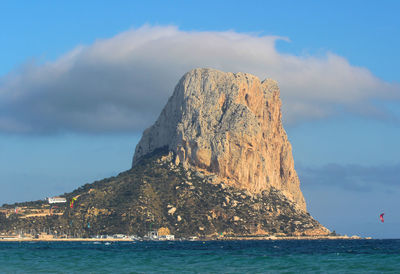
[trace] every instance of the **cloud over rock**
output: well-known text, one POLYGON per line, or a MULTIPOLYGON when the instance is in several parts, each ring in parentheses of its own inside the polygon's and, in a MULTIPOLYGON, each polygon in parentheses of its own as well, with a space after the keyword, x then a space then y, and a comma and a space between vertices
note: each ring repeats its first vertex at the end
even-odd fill
POLYGON ((279 82, 283 104, 284 117, 285 123, 296 123, 304 120, 325 117, 336 113, 344 109, 364 114, 371 114, 382 112, 371 104, 371 100, 398 98, 399 87, 381 80, 371 74, 367 69, 353 66, 344 58, 332 53, 317 57, 313 56, 296 56, 278 52, 275 46, 277 40, 287 38, 238 33, 233 31, 213 32, 182 31, 172 26, 144 26, 118 34, 111 38, 97 41, 91 45, 77 47, 55 61, 42 64, 28 63, 0 78, 0 131, 5 132, 39 133, 72 132, 140 132, 154 122, 162 107, 172 93, 175 83, 187 71, 196 67, 211 67, 225 71, 251 73, 261 78, 273 78, 279 82))

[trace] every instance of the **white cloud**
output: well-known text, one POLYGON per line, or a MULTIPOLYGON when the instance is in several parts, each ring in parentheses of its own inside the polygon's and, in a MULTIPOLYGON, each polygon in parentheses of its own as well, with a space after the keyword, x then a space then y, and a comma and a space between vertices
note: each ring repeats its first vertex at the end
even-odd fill
POLYGON ((385 99, 398 98, 399 87, 385 82, 375 77, 366 69, 350 65, 346 59, 329 52, 321 57, 288 55, 278 52, 275 47, 276 40, 288 38, 269 36, 261 36, 232 32, 189 32, 181 31, 174 26, 145 27, 129 30, 109 39, 100 40, 89 46, 79 46, 54 62, 42 64, 28 64, 0 79, 0 132, 54 132, 59 131, 96 132, 141 131, 155 120, 172 92, 175 85, 184 73, 195 67, 211 67, 225 71, 252 73, 261 78, 272 78, 279 81, 283 103, 285 121, 291 123, 302 121, 306 119, 319 118, 334 114, 340 109, 352 110, 356 112, 380 112, 370 102, 374 99, 385 99))

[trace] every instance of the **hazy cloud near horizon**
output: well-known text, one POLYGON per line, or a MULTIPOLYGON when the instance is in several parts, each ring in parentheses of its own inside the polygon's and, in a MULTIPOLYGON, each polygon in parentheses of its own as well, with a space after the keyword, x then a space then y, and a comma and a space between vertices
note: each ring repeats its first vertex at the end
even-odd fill
POLYGON ((296 169, 299 175, 302 186, 310 188, 321 187, 324 189, 327 187, 336 188, 341 188, 347 190, 352 190, 357 192, 361 191, 365 192, 372 191, 391 192, 399 190, 400 184, 399 178, 400 176, 400 163, 391 165, 376 165, 372 166, 356 165, 354 164, 350 165, 332 164, 321 166, 306 167, 299 164, 296 169))
POLYGON ((399 99, 399 85, 385 82, 371 74, 366 68, 353 66, 344 58, 329 52, 322 56, 297 56, 278 52, 275 46, 277 40, 287 38, 238 33, 233 31, 215 32, 182 31, 172 26, 145 26, 121 33, 111 38, 97 41, 90 45, 77 47, 55 61, 42 64, 28 63, 0 78, 0 132, 22 133, 87 132, 140 132, 154 122, 179 79, 184 73, 196 67, 211 67, 225 71, 253 73, 262 79, 273 78, 279 82, 283 104, 284 118, 286 123, 293 123, 330 116, 344 110, 363 115, 386 116, 385 110, 373 105, 370 101, 399 99))

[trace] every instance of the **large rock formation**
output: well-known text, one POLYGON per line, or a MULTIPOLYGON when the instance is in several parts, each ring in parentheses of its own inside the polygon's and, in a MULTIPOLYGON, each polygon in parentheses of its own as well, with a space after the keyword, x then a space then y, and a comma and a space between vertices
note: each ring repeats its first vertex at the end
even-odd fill
POLYGON ((281 121, 281 104, 278 85, 275 81, 268 79, 261 82, 257 77, 244 73, 227 73, 212 69, 194 69, 183 76, 155 124, 146 130, 136 148, 133 160, 133 166, 137 165, 141 158, 159 148, 167 147, 169 151, 173 152, 175 164, 181 163, 184 167, 193 167, 215 174, 224 182, 256 194, 272 187, 280 191, 299 208, 305 211, 306 207, 303 195, 300 190, 298 177, 294 167, 291 147, 281 121))
POLYGON ((182 78, 155 124, 146 131, 136 148, 132 169, 113 177, 85 185, 61 196, 74 203, 71 208, 66 202, 53 209, 46 201, 29 202, 3 206, 0 210, 0 233, 27 233, 35 234, 44 230, 64 237, 73 235, 84 236, 121 233, 143 236, 158 228, 183 238, 197 236, 206 239, 249 237, 256 239, 273 236, 325 236, 331 233, 307 213, 298 178, 293 166, 291 147, 281 123, 281 105, 277 84, 271 80, 260 81, 254 76, 242 73, 233 74, 210 69, 194 69, 182 78))

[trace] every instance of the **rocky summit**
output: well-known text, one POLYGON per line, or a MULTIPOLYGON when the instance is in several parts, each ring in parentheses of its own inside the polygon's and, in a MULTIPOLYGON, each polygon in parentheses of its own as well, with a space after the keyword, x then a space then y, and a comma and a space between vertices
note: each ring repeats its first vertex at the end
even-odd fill
POLYGON ((158 148, 167 147, 173 154, 175 164, 181 164, 185 167, 189 166, 217 175, 219 179, 229 185, 244 189, 254 194, 273 188, 278 190, 297 207, 305 211, 306 205, 301 191, 298 177, 294 167, 291 147, 281 121, 281 105, 279 88, 275 81, 268 79, 261 82, 258 78, 250 74, 242 73, 227 73, 212 69, 194 69, 183 76, 155 124, 145 131, 142 138, 136 148, 133 160, 133 167, 137 164, 143 156, 158 148))
POLYGON ((29 202, 3 206, 0 211, 0 232, 7 233, 18 231, 43 231, 65 235, 75 235, 84 236, 121 233, 143 236, 155 229, 180 237, 196 236, 206 238, 276 236, 327 236, 331 232, 311 217, 307 210, 293 162, 291 147, 281 121, 281 104, 277 82, 268 79, 261 82, 256 76, 244 73, 227 73, 212 69, 194 69, 183 76, 154 125, 146 130, 136 148, 131 169, 117 176, 85 185, 71 192, 60 195, 69 202, 52 206, 45 201, 29 202))

